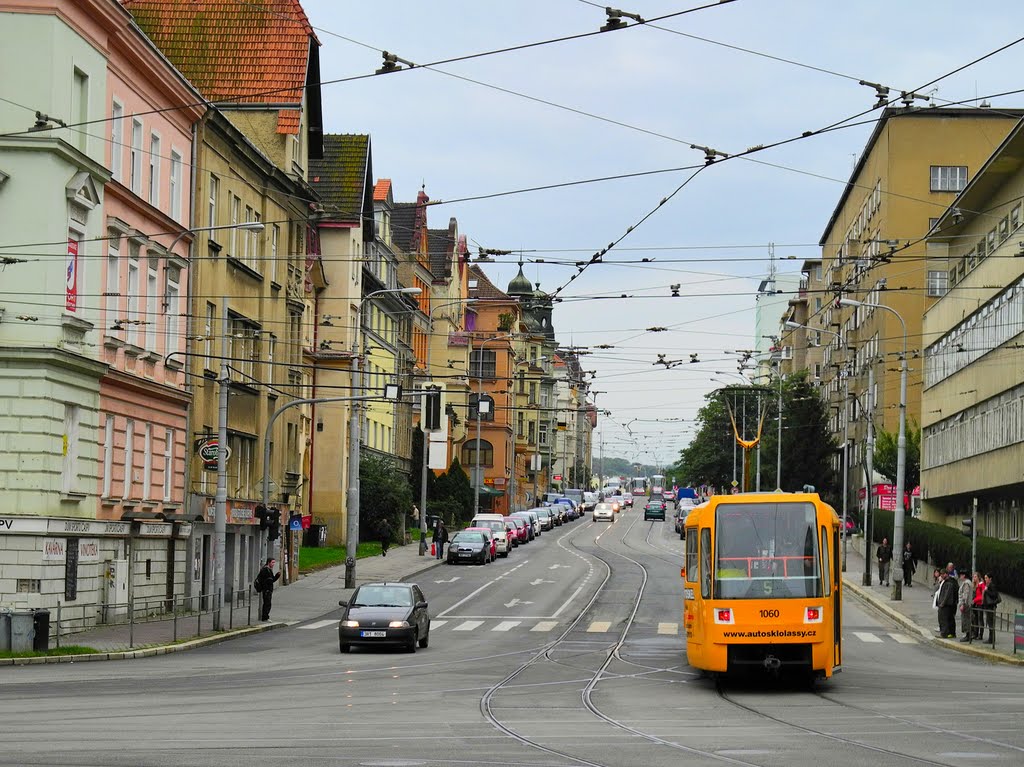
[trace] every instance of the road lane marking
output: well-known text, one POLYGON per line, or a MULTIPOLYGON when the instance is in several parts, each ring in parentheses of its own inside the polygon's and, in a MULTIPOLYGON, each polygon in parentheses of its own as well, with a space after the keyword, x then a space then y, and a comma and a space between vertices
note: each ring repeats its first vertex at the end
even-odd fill
POLYGON ((674 623, 659 623, 657 633, 667 635, 678 635, 678 624, 674 623))
POLYGON ((451 630, 456 631, 471 631, 477 628, 484 623, 478 620, 475 621, 471 620, 469 621, 465 621, 451 630))
POLYGON ((516 626, 520 625, 521 621, 515 620, 517 621, 504 621, 499 624, 490 630, 494 631, 508 631, 516 626))
POLYGON ((593 621, 587 629, 587 633, 598 633, 607 632, 612 624, 608 621, 593 621))
POLYGON ((550 631, 557 625, 557 621, 541 621, 531 628, 531 632, 546 632, 550 631))
POLYGON ((297 629, 304 630, 313 630, 323 628, 329 626, 337 626, 338 622, 338 619, 331 619, 329 620, 323 620, 297 627, 297 629))
POLYGON ((461 600, 439 614, 439 617, 447 615, 474 597, 483 590, 512 572, 529 563, 528 559, 512 568, 494 580, 488 581, 461 600))
POLYGON ((865 632, 853 632, 854 636, 855 636, 862 641, 868 643, 881 643, 883 640, 873 634, 865 632))
POLYGON ((551 617, 557 617, 572 601, 582 590, 583 586, 582 585, 577 588, 569 598, 553 613, 551 617))
POLYGON ((887 635, 898 643, 903 644, 915 644, 917 643, 915 639, 907 635, 900 633, 890 633, 887 635))
POLYGON ((441 627, 447 624, 449 622, 446 620, 430 620, 430 630, 441 627))

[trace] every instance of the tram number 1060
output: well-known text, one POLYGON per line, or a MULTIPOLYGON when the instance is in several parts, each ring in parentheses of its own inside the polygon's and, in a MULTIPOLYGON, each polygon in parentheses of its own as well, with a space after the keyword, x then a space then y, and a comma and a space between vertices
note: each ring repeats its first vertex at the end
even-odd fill
POLYGON ((763 609, 759 611, 761 618, 778 618, 780 615, 780 611, 773 609, 763 609))

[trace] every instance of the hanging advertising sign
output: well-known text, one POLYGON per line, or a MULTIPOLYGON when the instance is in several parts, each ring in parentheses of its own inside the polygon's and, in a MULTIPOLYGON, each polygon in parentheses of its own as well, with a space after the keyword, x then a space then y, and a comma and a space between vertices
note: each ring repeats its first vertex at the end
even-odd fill
POLYGON ((75 240, 68 238, 66 280, 66 310, 70 312, 76 312, 77 308, 78 290, 78 261, 79 243, 75 240))

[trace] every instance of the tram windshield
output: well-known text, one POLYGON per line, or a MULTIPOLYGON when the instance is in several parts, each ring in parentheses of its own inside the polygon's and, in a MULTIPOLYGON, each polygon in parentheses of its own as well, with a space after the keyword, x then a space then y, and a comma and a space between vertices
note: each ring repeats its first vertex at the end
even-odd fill
POLYGON ((716 509, 716 560, 714 597, 725 599, 812 598, 822 596, 816 529, 816 512, 814 504, 803 502, 723 504, 716 509))

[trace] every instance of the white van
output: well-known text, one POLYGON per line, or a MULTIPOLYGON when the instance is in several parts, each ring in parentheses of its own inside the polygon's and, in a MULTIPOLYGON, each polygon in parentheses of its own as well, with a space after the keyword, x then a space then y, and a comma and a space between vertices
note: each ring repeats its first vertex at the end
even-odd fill
POLYGON ((480 513, 475 515, 468 526, 477 526, 477 523, 483 521, 493 521, 504 522, 504 517, 502 514, 494 513, 480 513))

